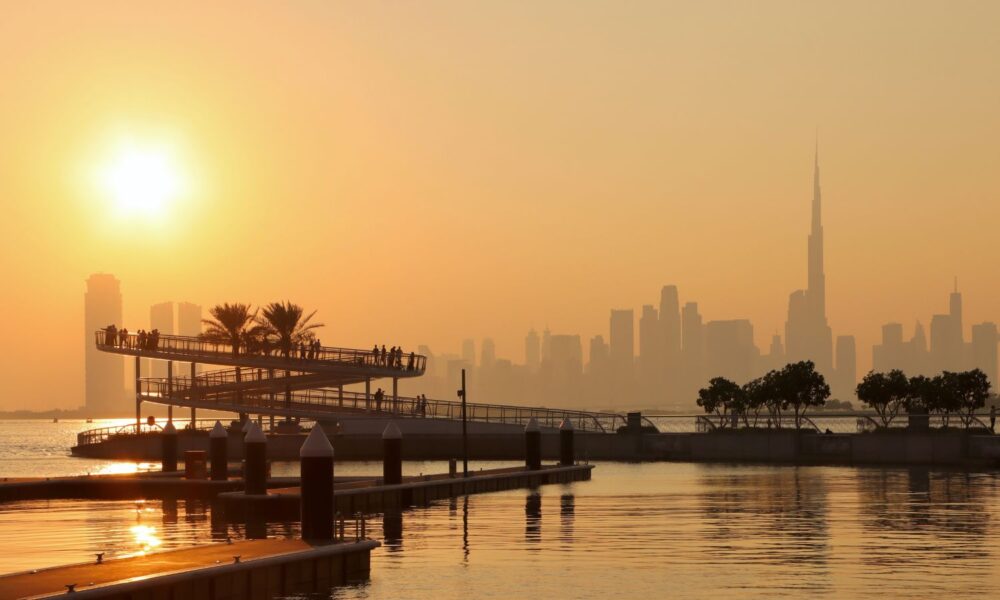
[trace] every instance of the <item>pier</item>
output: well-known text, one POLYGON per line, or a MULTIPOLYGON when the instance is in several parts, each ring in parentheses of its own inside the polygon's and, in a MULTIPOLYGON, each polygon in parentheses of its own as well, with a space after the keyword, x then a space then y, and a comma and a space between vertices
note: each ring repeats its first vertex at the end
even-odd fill
POLYGON ((292 539, 272 539, 214 544, 111 560, 96 559, 93 563, 70 565, 0 576, 0 597, 38 599, 71 596, 80 600, 102 598, 181 598, 218 600, 269 599, 279 595, 328 591, 330 587, 367 579, 370 572, 370 552, 381 544, 377 541, 358 538, 316 543, 292 539))

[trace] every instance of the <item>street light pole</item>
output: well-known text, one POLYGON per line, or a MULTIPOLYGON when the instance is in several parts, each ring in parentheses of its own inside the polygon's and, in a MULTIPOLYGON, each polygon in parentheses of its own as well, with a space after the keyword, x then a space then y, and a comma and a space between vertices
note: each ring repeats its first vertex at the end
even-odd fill
POLYGON ((462 431, 463 476, 463 477, 468 478, 468 465, 467 420, 466 403, 467 405, 466 382, 466 371, 463 367, 461 374, 461 390, 459 390, 459 395, 461 399, 462 431))

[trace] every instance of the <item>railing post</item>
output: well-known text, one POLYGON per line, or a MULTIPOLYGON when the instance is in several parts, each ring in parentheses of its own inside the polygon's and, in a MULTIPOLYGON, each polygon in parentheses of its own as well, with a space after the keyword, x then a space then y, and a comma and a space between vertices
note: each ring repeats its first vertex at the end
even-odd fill
POLYGON ((138 435, 141 431, 141 364, 140 357, 136 356, 134 360, 135 370, 135 404, 136 426, 136 434, 138 435))

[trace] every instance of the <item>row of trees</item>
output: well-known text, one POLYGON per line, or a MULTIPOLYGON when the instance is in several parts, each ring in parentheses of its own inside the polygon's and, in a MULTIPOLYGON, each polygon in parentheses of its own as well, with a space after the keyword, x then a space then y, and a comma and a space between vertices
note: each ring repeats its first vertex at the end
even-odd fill
POLYGON ((887 373, 869 372, 857 386, 856 392, 859 399, 875 411, 883 427, 889 427, 894 419, 903 412, 912 413, 936 413, 942 415, 946 426, 950 415, 957 415, 967 429, 974 421, 975 412, 983 408, 990 397, 990 383, 985 373, 978 369, 961 372, 945 372, 933 377, 920 376, 908 377, 900 370, 893 370, 887 373))
MULTIPOLYGON (((763 418, 781 428, 782 417, 791 413, 796 428, 800 428, 807 410, 811 407, 823 406, 829 397, 830 388, 810 360, 787 365, 741 385, 722 377, 711 378, 707 387, 699 390, 697 404, 706 412, 718 418, 718 428, 738 427, 740 422, 746 427, 757 427, 763 418)), ((904 412, 922 414, 941 414, 946 426, 951 415, 956 415, 967 429, 974 421, 975 412, 983 408, 990 397, 990 382, 983 371, 977 369, 963 372, 945 372, 933 377, 920 376, 908 377, 901 371, 894 370, 887 373, 869 372, 855 388, 858 398, 875 412, 882 426, 889 427, 895 418, 904 412)))
POLYGON ((746 427, 756 427, 761 419, 767 419, 780 428, 783 415, 793 414, 795 428, 800 428, 808 408, 822 406, 830 395, 830 389, 823 376, 816 370, 813 361, 800 361, 770 372, 741 386, 725 378, 717 377, 710 380, 708 387, 699 390, 697 402, 706 412, 718 416, 720 427, 736 427, 741 420, 746 427))
POLYGON ((231 345, 234 356, 238 356, 242 350, 267 345, 276 349, 282 356, 289 357, 299 344, 311 342, 315 337, 315 329, 323 327, 322 323, 311 323, 316 311, 306 315, 302 307, 289 301, 273 302, 259 309, 253 309, 250 304, 236 303, 225 303, 214 306, 209 311, 212 318, 203 320, 206 328, 200 337, 207 341, 231 345))

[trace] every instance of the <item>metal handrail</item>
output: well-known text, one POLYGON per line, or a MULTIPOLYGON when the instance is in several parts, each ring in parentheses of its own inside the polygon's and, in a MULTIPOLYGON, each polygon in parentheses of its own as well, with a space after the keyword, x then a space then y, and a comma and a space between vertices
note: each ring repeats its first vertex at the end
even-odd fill
POLYGON ((166 354, 181 354, 188 357, 197 355, 203 358, 223 357, 230 361, 243 357, 252 358, 256 361, 274 359, 275 368, 290 368, 308 371, 310 366, 321 366, 326 363, 331 363, 381 369, 393 372, 415 375, 423 374, 426 369, 427 356, 411 353, 405 353, 395 361, 382 359, 381 353, 365 350, 323 346, 314 351, 308 349, 306 357, 300 356, 297 349, 289 356, 284 356, 277 352, 246 352, 244 347, 233 348, 231 344, 206 340, 198 337, 169 335, 160 335, 154 347, 149 341, 140 347, 140 338, 136 332, 123 335, 119 332, 112 333, 106 330, 97 330, 94 335, 97 349, 143 355, 147 353, 166 354))
MULTIPOLYGON (((325 412, 342 411, 395 415, 424 418, 441 418, 457 420, 461 418, 461 403, 456 401, 400 396, 395 401, 388 395, 379 403, 372 394, 338 389, 316 388, 286 392, 276 391, 269 393, 256 390, 239 394, 234 390, 216 391, 209 389, 172 389, 166 380, 150 378, 139 379, 140 393, 144 400, 162 403, 168 399, 172 404, 183 405, 187 397, 193 400, 237 407, 247 412, 255 412, 260 409, 318 409, 325 412)), ((494 404, 466 403, 467 420, 480 422, 524 425, 533 418, 543 427, 558 428, 564 419, 569 419, 578 430, 585 431, 612 432, 627 424, 625 417, 619 414, 494 404)))
MULTIPOLYGON (((77 434, 77 446, 100 443, 113 438, 122 438, 133 437, 137 435, 135 422, 123 425, 98 428, 82 431, 77 434)), ((183 432, 196 431, 202 433, 207 433, 211 431, 218 419, 196 419, 192 428, 190 420, 185 420, 185 425, 177 431, 183 432)), ((164 425, 160 423, 150 424, 143 422, 139 428, 138 435, 149 435, 161 432, 164 425)), ((262 429, 266 434, 271 432, 268 421, 263 421, 262 429)))

